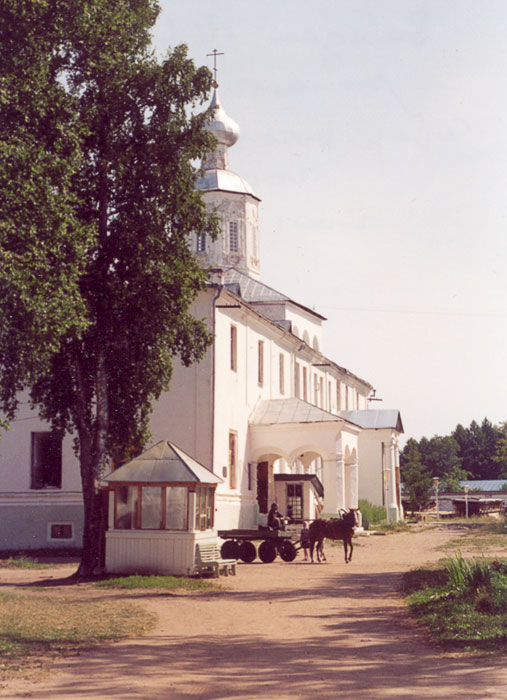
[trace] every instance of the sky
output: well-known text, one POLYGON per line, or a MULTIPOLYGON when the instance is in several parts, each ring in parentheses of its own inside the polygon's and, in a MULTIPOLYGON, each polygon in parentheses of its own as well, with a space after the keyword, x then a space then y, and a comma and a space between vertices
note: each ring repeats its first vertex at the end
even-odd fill
POLYGON ((449 434, 458 423, 507 421, 507 3, 503 0, 259 0, 161 0, 162 11, 154 32, 154 44, 160 54, 184 42, 195 64, 213 66, 212 50, 225 53, 217 59, 219 91, 223 108, 240 126, 241 138, 229 152, 229 168, 247 180, 260 200, 261 280, 325 316, 323 351, 328 357, 371 383, 382 400, 371 407, 400 409, 406 438, 449 434))

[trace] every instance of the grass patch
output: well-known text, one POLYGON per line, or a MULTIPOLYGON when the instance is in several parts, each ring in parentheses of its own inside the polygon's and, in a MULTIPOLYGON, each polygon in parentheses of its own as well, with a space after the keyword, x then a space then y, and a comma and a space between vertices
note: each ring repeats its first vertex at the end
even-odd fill
POLYGON ((488 561, 484 558, 465 559, 460 553, 448 558, 440 568, 415 570, 404 574, 402 588, 410 610, 427 629, 431 641, 447 649, 460 649, 485 652, 501 652, 507 650, 507 560, 488 561))
POLYGON ((32 569, 42 569, 50 567, 52 565, 40 563, 35 559, 24 555, 19 555, 17 556, 13 556, 6 559, 0 559, 0 568, 11 568, 32 569))
POLYGON ((382 522, 375 525, 375 530, 388 533, 409 532, 418 532, 418 530, 414 530, 411 524, 405 521, 387 523, 389 522, 382 522))
POLYGON ((132 575, 122 577, 108 578, 97 582, 93 585, 100 588, 133 589, 146 589, 155 588, 173 590, 180 589, 192 591, 203 590, 217 590, 218 586, 210 581, 199 579, 181 577, 157 575, 132 575))
POLYGON ((485 552, 489 549, 502 550, 507 550, 507 529, 505 521, 496 521, 492 522, 490 518, 475 518, 467 520, 453 521, 453 523, 464 525, 470 527, 466 534, 466 538, 460 537, 453 539, 446 544, 439 547, 440 551, 448 551, 452 552, 458 549, 463 549, 476 552, 485 552))
POLYGON ((131 636, 137 636, 153 626, 155 618, 144 611, 140 605, 122 601, 81 601, 44 594, 35 596, 12 593, 0 593, 0 680, 41 664, 40 657, 55 657, 67 655, 102 642, 119 640, 131 636))

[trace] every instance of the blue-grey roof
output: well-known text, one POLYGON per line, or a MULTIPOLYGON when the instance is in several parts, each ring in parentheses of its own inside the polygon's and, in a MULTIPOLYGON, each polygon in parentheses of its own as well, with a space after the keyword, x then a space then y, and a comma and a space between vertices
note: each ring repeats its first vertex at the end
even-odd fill
POLYGON ((467 486, 471 489, 477 489, 483 491, 501 491, 504 484, 507 484, 507 478, 503 479, 497 480, 464 480, 459 482, 461 487, 467 486))
POLYGON ((239 285, 240 293, 241 298, 248 303, 255 305, 289 302, 315 316, 322 320, 326 320, 325 317, 313 310, 291 299, 284 294, 277 291, 265 284, 245 274, 234 268, 231 268, 225 271, 224 280, 225 284, 230 285, 235 283, 239 285))
POLYGON ((105 477, 104 481, 108 482, 135 483, 195 483, 218 484, 223 480, 214 474, 183 451, 168 441, 160 441, 141 455, 125 464, 105 477))
POLYGON ((395 409, 368 409, 364 410, 356 410, 340 411, 338 415, 364 429, 393 429, 400 433, 404 432, 401 416, 399 410, 395 409))
POLYGON ((205 171, 204 175, 198 178, 196 186, 198 190, 209 191, 224 191, 250 195, 260 201, 253 191, 248 182, 243 178, 232 171, 228 170, 214 168, 205 171))
POLYGON ((262 400, 258 402, 251 416, 249 421, 251 425, 272 425, 277 424, 302 423, 343 422, 339 416, 335 415, 297 398, 262 400))

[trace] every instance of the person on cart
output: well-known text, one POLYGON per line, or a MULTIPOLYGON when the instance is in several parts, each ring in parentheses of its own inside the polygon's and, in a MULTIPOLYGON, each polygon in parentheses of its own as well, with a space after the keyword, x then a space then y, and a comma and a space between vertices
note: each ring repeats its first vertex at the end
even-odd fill
POLYGON ((285 521, 283 516, 278 509, 278 503, 272 503, 270 510, 268 514, 268 528, 275 530, 285 530, 285 521))

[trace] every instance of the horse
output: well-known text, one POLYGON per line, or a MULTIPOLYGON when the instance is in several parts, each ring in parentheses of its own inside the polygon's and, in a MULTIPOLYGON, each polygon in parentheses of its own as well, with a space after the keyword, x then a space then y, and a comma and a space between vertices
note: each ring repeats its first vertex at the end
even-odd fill
POLYGON ((326 519, 317 519, 310 523, 309 530, 310 552, 312 563, 313 561, 313 551, 316 543, 317 561, 326 560, 323 550, 323 542, 326 537, 335 540, 343 540, 345 557, 345 564, 351 561, 353 549, 352 539, 355 529, 359 522, 358 515, 358 509, 353 508, 348 511, 344 511, 340 518, 326 519))

